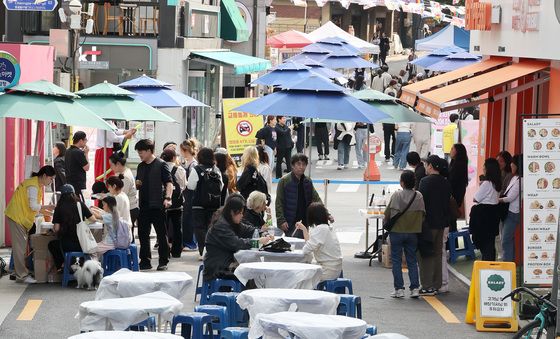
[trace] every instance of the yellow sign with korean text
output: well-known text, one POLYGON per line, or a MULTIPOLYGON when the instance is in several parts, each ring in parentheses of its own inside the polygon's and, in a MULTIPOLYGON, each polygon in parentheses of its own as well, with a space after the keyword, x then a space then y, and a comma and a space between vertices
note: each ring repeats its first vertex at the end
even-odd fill
POLYGON ((250 102, 257 98, 236 98, 234 99, 223 99, 223 117, 225 133, 226 147, 229 153, 232 157, 241 155, 247 146, 254 146, 256 143, 256 132, 263 127, 263 117, 259 115, 255 115, 245 112, 233 111, 234 108, 250 102))

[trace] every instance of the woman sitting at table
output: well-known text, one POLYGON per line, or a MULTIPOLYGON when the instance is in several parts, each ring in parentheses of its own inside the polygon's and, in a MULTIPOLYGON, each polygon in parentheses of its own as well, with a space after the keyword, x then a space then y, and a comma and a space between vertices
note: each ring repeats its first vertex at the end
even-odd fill
POLYGON ((97 220, 101 221, 104 225, 103 230, 103 240, 98 243, 96 252, 98 255, 102 255, 107 251, 115 249, 115 242, 116 234, 120 217, 117 208, 117 200, 112 196, 106 196, 101 200, 103 203, 103 209, 99 209, 98 207, 92 206, 91 211, 97 220))
POLYGON ((316 261, 322 268, 322 274, 321 281, 337 279, 342 271, 342 262, 343 258, 339 242, 333 226, 329 225, 330 215, 325 206, 321 203, 312 203, 307 210, 307 223, 311 226, 310 230, 300 222, 296 222, 296 228, 302 230, 304 238, 306 242, 303 248, 303 254, 313 253, 316 261))
MULTIPOLYGON (((227 198, 225 204, 222 209, 217 211, 218 217, 216 221, 210 225, 206 238, 206 254, 204 258, 204 266, 203 281, 209 281, 217 278, 226 279, 236 279, 233 273, 237 265, 233 254, 239 250, 252 248, 250 242, 254 232, 257 228, 245 225, 242 221, 245 209, 245 200, 240 194, 234 193, 227 198)), ((265 244, 272 240, 272 237, 259 237, 259 243, 265 244)))
POLYGON ((48 243, 48 248, 53 257, 57 269, 62 269, 64 261, 64 252, 80 252, 82 251, 77 234, 77 224, 86 219, 91 222, 95 222, 95 218, 85 204, 76 196, 73 185, 65 184, 60 187, 61 196, 55 208, 52 222, 54 223, 53 230, 58 238, 48 243), (80 218, 78 207, 79 202, 82 212, 82 221, 80 218))
POLYGON ((270 211, 267 206, 267 196, 263 193, 259 191, 253 191, 249 196, 247 200, 247 207, 245 210, 242 221, 244 224, 266 231, 267 227, 265 219, 263 217, 263 213, 267 210, 267 221, 271 219, 270 211))

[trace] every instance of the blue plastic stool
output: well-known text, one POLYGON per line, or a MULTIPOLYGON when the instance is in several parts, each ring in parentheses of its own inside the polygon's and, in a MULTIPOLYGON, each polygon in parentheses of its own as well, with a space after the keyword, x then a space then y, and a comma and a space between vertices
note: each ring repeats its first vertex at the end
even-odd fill
POLYGON ((130 244, 128 251, 130 252, 128 255, 128 259, 130 263, 129 266, 132 271, 139 271, 139 263, 138 250, 136 244, 130 244))
POLYGON ((200 305, 208 304, 209 299, 212 294, 216 292, 240 292, 243 290, 243 286, 240 282, 236 280, 226 279, 215 279, 207 282, 203 282, 201 293, 200 305))
POLYGON ((233 326, 247 326, 248 322, 248 313, 246 310, 242 310, 238 304, 237 305, 236 299, 239 294, 238 292, 216 292, 211 295, 209 300, 209 304, 225 306, 227 308, 229 321, 233 326))
POLYGON ((127 330, 128 331, 138 331, 142 332, 146 331, 151 332, 156 332, 156 320, 155 316, 150 316, 145 320, 136 324, 130 326, 127 330))
MULTIPOLYGON (((205 265, 201 264, 198 269, 197 279, 195 287, 195 293, 194 300, 196 303, 197 295, 202 295, 204 282, 203 281, 202 285, 199 285, 200 283, 204 268, 204 266, 205 265)), ((202 301, 201 299, 201 304, 203 304, 202 301)))
POLYGON ((329 292, 340 294, 353 294, 352 283, 350 279, 343 278, 339 278, 335 280, 328 280, 321 282, 317 285, 317 290, 323 290, 329 292), (348 290, 348 293, 345 291, 348 290))
POLYGON ((377 334, 377 327, 374 325, 367 324, 369 325, 367 325, 366 334, 367 334, 372 336, 377 334))
POLYGON ((450 259, 449 259, 451 263, 455 263, 458 257, 465 256, 473 260, 475 259, 474 247, 470 237, 470 234, 468 230, 462 230, 455 232, 450 232, 448 238, 448 244, 450 255, 450 259), (456 249, 456 240, 462 236, 464 243, 464 248, 460 249, 456 249))
POLYGON ((76 280, 76 279, 73 274, 74 273, 70 271, 70 266, 72 265, 71 261, 72 257, 83 257, 85 258, 89 256, 82 252, 65 252, 64 255, 65 256, 64 263, 63 272, 62 287, 66 287, 68 286, 68 282, 71 281, 76 280))
POLYGON ((340 301, 339 305, 337 309, 337 314, 355 318, 362 319, 362 311, 361 298, 358 296, 344 294, 346 295, 340 295, 340 301))
POLYGON ((248 339, 249 328, 243 327, 227 327, 221 331, 221 338, 219 339, 248 339))
POLYGON ((128 250, 118 249, 108 251, 103 254, 103 261, 102 263, 104 271, 104 276, 109 276, 117 271, 122 268, 130 268, 131 261, 129 261, 128 250))
POLYGON ((181 323, 181 337, 186 338, 199 339, 214 338, 213 331, 212 323, 213 317, 205 313, 193 312, 188 313, 184 313, 173 317, 171 329, 171 333, 175 335, 177 325, 181 323), (206 333, 204 333, 204 325, 206 325, 206 333))
POLYGON ((195 306, 194 310, 195 312, 206 313, 213 317, 213 329, 220 331, 226 327, 230 326, 230 323, 228 315, 228 311, 227 307, 219 305, 201 305, 199 306, 195 306))

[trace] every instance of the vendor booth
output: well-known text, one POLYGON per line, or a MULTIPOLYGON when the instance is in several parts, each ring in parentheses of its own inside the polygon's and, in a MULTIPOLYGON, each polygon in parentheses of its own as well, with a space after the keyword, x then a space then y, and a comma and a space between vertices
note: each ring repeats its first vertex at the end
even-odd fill
POLYGON ((423 39, 415 41, 415 49, 418 51, 433 51, 444 47, 455 46, 469 51, 470 32, 462 28, 450 24, 438 32, 423 39))

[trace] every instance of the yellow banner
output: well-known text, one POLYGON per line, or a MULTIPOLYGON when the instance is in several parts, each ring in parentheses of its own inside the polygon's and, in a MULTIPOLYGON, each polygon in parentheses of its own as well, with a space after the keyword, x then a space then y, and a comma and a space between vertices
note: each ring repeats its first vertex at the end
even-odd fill
POLYGON ((233 99, 223 99, 224 125, 225 131, 226 147, 230 156, 241 155, 247 146, 252 146, 256 144, 256 140, 255 136, 257 131, 263 127, 263 118, 264 117, 243 112, 234 111, 233 108, 243 105, 256 99, 257 98, 237 98, 233 99))

